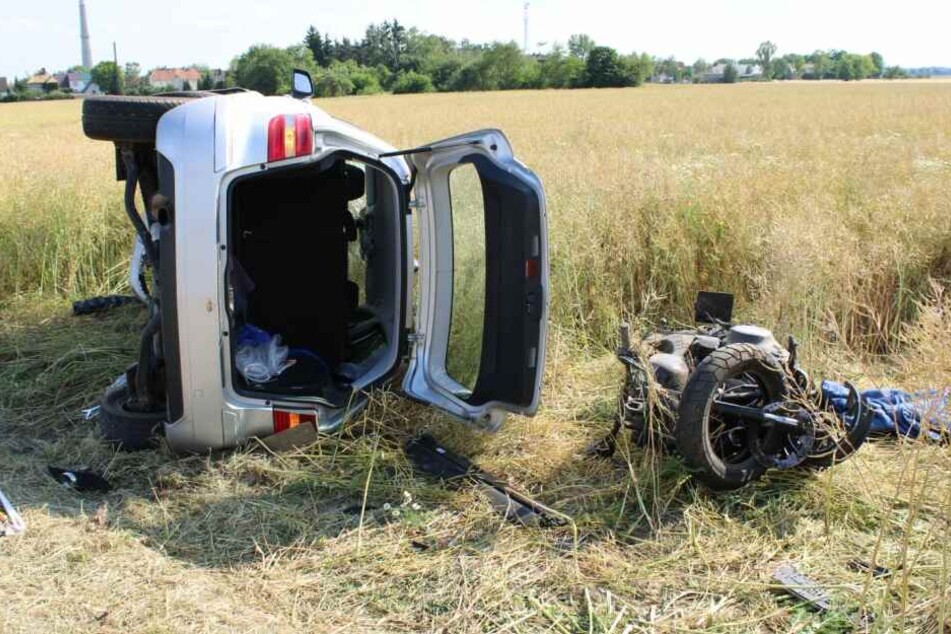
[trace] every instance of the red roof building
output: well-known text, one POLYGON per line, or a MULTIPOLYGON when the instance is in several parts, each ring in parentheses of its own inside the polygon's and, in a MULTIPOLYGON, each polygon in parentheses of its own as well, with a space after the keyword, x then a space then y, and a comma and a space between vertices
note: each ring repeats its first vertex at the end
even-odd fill
POLYGON ((194 68, 184 69, 171 69, 164 68, 152 70, 148 78, 149 85, 156 88, 168 89, 176 91, 197 89, 199 81, 201 80, 201 74, 199 70, 194 68))

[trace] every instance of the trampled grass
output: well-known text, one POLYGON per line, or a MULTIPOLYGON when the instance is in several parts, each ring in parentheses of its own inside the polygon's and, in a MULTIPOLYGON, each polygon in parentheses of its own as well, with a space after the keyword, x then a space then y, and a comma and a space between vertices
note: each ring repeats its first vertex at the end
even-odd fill
POLYGON ((805 340, 806 366, 817 374, 913 388, 951 384, 951 304, 943 291, 951 276, 951 83, 871 83, 656 87, 622 90, 362 97, 322 102, 328 110, 405 148, 476 127, 501 127, 546 185, 551 229, 553 318, 543 411, 535 419, 511 419, 496 437, 472 433, 428 410, 382 392, 366 416, 304 451, 277 456, 249 450, 204 457, 176 457, 163 450, 127 456, 102 447, 80 412, 130 360, 143 314, 133 306, 96 318, 70 318, 67 300, 122 289, 131 233, 122 214, 110 147, 81 137, 78 103, 0 105, 0 486, 19 507, 30 527, 24 536, 0 539, 0 623, 4 632, 69 631, 295 631, 730 632, 849 631, 863 607, 872 617, 860 630, 951 632, 951 457, 946 446, 880 441, 827 473, 781 473, 734 494, 715 496, 693 486, 675 457, 650 455, 624 445, 615 461, 584 460, 580 453, 609 427, 621 372, 608 353, 618 319, 686 318, 698 287, 735 291, 743 315, 805 340), (502 523, 474 490, 452 490, 414 475, 398 446, 422 427, 575 520, 565 529, 522 529, 502 523), (781 562, 792 562, 830 590, 836 609, 818 615, 776 593, 769 574, 781 562), (60 488, 43 474, 46 464, 88 465, 106 471, 117 490, 105 496, 81 496, 60 488), (893 575, 879 579, 848 566, 853 558, 888 566, 893 575))

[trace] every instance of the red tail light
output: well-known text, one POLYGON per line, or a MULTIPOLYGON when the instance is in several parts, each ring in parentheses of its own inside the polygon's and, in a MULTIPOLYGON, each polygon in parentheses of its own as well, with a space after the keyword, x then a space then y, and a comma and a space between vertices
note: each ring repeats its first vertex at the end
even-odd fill
POLYGON ((313 134, 311 120, 309 116, 305 115, 295 115, 295 155, 298 156, 308 155, 312 153, 313 143, 313 134))
POLYGON ((285 123, 285 118, 282 114, 271 119, 268 126, 268 153, 267 158, 268 162, 285 159, 284 143, 285 123))
POLYGON ((268 162, 276 161, 311 154, 313 146, 313 130, 310 116, 305 114, 295 115, 278 115, 269 120, 267 138, 267 158, 268 162))
POLYGON ((539 276, 539 262, 538 258, 529 258, 525 260, 525 277, 528 279, 533 279, 539 276))
POLYGON ((272 413, 273 429, 274 433, 279 433, 306 423, 316 426, 317 422, 317 417, 315 413, 305 413, 286 411, 274 409, 272 413))

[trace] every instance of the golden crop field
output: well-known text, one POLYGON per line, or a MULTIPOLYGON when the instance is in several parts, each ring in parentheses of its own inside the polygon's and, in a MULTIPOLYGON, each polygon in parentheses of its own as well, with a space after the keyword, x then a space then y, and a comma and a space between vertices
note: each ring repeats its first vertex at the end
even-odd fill
POLYGON ((740 316, 803 340, 806 367, 819 376, 914 389, 950 386, 951 382, 951 82, 870 82, 646 86, 638 89, 510 92, 357 97, 316 102, 328 111, 404 148, 485 126, 501 128, 545 184, 551 233, 552 317, 543 407, 535 419, 513 418, 493 437, 466 430, 433 412, 381 391, 366 414, 339 433, 296 453, 272 455, 250 449, 207 456, 178 457, 165 450, 120 455, 101 445, 81 412, 132 359, 144 313, 132 306, 97 317, 71 318, 69 300, 124 291, 132 233, 123 214, 109 145, 82 137, 79 102, 0 105, 0 489, 18 505, 30 528, 21 536, 0 538, 0 628, 3 632, 418 631, 473 632, 846 632, 866 613, 859 632, 950 632, 951 618, 951 453, 946 445, 885 440, 863 447, 852 460, 821 473, 780 472, 731 495, 714 495, 693 485, 677 458, 623 445, 615 460, 583 459, 584 448, 610 428, 623 373, 611 354, 618 321, 628 318, 637 326, 688 319, 697 289, 736 292, 740 316), (421 427, 574 520, 568 528, 527 530, 503 522, 472 487, 451 488, 414 475, 399 445, 421 427), (829 589, 836 609, 820 615, 777 594, 770 572, 788 561, 829 589), (78 496, 44 475, 46 464, 87 465, 106 472, 116 490, 105 496, 78 496), (854 559, 877 562, 893 572, 882 579, 848 565, 854 559))

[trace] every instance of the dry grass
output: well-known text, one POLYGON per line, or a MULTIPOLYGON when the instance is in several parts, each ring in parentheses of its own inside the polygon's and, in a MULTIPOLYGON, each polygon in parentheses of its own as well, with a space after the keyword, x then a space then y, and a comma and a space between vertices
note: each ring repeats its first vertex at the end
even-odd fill
POLYGON ((779 474, 735 494, 714 497, 692 486, 677 460, 624 447, 614 462, 581 459, 583 447, 608 429, 620 370, 605 351, 621 313, 649 320, 663 313, 683 317, 698 286, 735 290, 743 313, 804 337, 811 369, 868 383, 893 382, 914 388, 951 383, 951 305, 942 290, 951 275, 951 83, 655 87, 633 90, 355 98, 325 102, 327 109, 405 147, 483 125, 505 128, 519 154, 546 182, 552 230, 554 317, 543 412, 534 419, 512 419, 496 437, 470 433, 427 410, 383 393, 365 417, 300 454, 275 456, 253 450, 184 459, 159 451, 124 456, 101 446, 78 412, 129 359, 143 314, 131 307, 100 318, 70 318, 66 299, 121 288, 128 242, 108 146, 81 139, 77 103, 0 106, 0 487, 21 507, 29 532, 0 540, 0 623, 4 632, 360 631, 535 632, 845 632, 860 607, 875 616, 871 631, 947 632, 951 630, 951 461, 947 447, 887 442, 864 448, 853 460, 821 474, 779 474), (473 490, 454 491, 413 475, 398 445, 422 427, 574 519, 566 529, 528 531, 503 524, 473 490), (832 590, 837 612, 818 616, 774 593, 769 573, 788 560, 832 590), (61 489, 43 473, 46 464, 85 464, 107 471, 117 490, 105 496, 83 496, 61 489), (849 569, 853 557, 877 562, 895 571, 885 580, 849 569), (421 508, 402 506, 406 491, 421 508))

